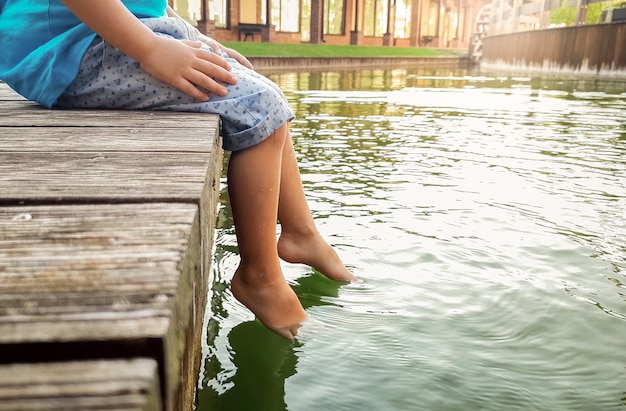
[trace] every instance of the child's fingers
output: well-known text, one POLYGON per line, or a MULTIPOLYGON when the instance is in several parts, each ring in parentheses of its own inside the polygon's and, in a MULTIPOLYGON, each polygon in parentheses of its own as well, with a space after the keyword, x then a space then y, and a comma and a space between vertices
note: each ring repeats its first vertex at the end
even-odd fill
POLYGON ((224 52, 225 48, 218 42, 211 38, 205 35, 201 34, 199 38, 200 41, 208 46, 212 49, 214 53, 220 55, 224 52))
POLYGON ((195 86, 195 88, 199 87, 209 92, 216 94, 220 96, 224 96, 229 92, 223 85, 218 83, 215 79, 199 71, 195 71, 190 73, 187 79, 190 82, 195 86))
POLYGON ((202 44, 203 43, 199 41, 185 40, 181 40, 182 42, 191 47, 197 48, 201 48, 202 44))
POLYGON ((231 67, 226 63, 227 68, 219 63, 226 62, 220 57, 214 54, 207 59, 199 59, 194 66, 195 69, 212 79, 233 85, 237 83, 237 79, 230 71, 231 67))
POLYGON ((220 66, 226 70, 230 71, 232 68, 228 62, 222 57, 205 49, 200 49, 196 51, 198 57, 213 64, 220 66))
POLYGON ((230 48, 224 48, 223 50, 232 58, 233 58, 241 64, 249 69, 254 70, 254 68, 250 61, 244 56, 235 50, 230 48))
POLYGON ((177 89, 195 99, 201 101, 205 101, 209 100, 209 96, 205 93, 198 89, 192 82, 182 79, 181 81, 174 85, 177 89))
POLYGON ((141 63, 143 68, 151 74, 197 100, 206 101, 209 97, 207 93, 213 93, 224 97, 227 93, 226 84, 237 84, 237 78, 230 73, 231 67, 225 59, 201 47, 199 42, 173 40, 161 37, 161 45, 141 63))

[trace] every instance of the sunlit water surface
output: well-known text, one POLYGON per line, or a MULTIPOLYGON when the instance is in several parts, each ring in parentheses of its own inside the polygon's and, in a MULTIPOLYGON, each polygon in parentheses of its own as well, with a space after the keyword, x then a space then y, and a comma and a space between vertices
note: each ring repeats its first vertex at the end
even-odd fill
POLYGON ((463 71, 365 71, 336 73, 283 73, 269 76, 284 89, 297 114, 292 130, 306 192, 320 230, 360 279, 357 283, 339 286, 304 266, 284 264, 285 275, 296 291, 311 319, 295 343, 290 343, 266 330, 233 297, 227 286, 239 261, 226 192, 222 195, 197 408, 203 410, 626 410, 626 80, 541 79, 468 73, 463 71))

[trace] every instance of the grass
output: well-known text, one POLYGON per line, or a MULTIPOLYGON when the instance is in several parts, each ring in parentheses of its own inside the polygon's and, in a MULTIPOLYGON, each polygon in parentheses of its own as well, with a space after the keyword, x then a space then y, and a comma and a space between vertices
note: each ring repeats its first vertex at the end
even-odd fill
POLYGON ((394 47, 372 46, 337 45, 315 44, 277 44, 254 42, 222 42, 226 46, 234 49, 248 57, 327 57, 331 58, 336 57, 426 57, 449 56, 454 54, 451 50, 413 47, 394 47))

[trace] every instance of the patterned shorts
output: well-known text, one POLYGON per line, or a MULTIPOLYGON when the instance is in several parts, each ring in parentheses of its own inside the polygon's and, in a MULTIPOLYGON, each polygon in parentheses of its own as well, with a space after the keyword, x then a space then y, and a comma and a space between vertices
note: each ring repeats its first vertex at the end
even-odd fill
MULTIPOLYGON (((76 78, 54 105, 60 108, 81 108, 162 110, 211 113, 220 115, 222 126, 223 146, 225 150, 234 151, 244 149, 260 143, 285 123, 293 119, 294 115, 282 91, 269 79, 243 66, 225 54, 223 56, 232 67, 231 73, 237 77, 238 81, 236 85, 224 84, 229 93, 223 97, 209 93, 209 101, 203 102, 196 100, 146 73, 138 63, 99 38, 97 38, 85 54, 76 78)), ((180 39, 197 40, 196 33, 183 22, 174 18, 142 19, 143 23, 159 35, 180 39)), ((212 50, 209 46, 202 46, 212 50)))

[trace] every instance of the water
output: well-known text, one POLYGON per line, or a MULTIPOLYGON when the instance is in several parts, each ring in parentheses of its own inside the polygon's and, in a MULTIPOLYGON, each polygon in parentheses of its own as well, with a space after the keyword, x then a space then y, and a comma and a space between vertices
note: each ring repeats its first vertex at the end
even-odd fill
POLYGON ((290 344, 266 330, 234 299, 227 286, 239 260, 226 195, 222 199, 197 409, 203 410, 626 410, 626 81, 527 78, 456 71, 365 70, 339 73, 283 73, 270 76, 285 90, 298 115, 292 129, 305 187, 320 230, 362 281, 341 287, 303 266, 284 264, 285 273, 312 319, 297 342, 290 344))

